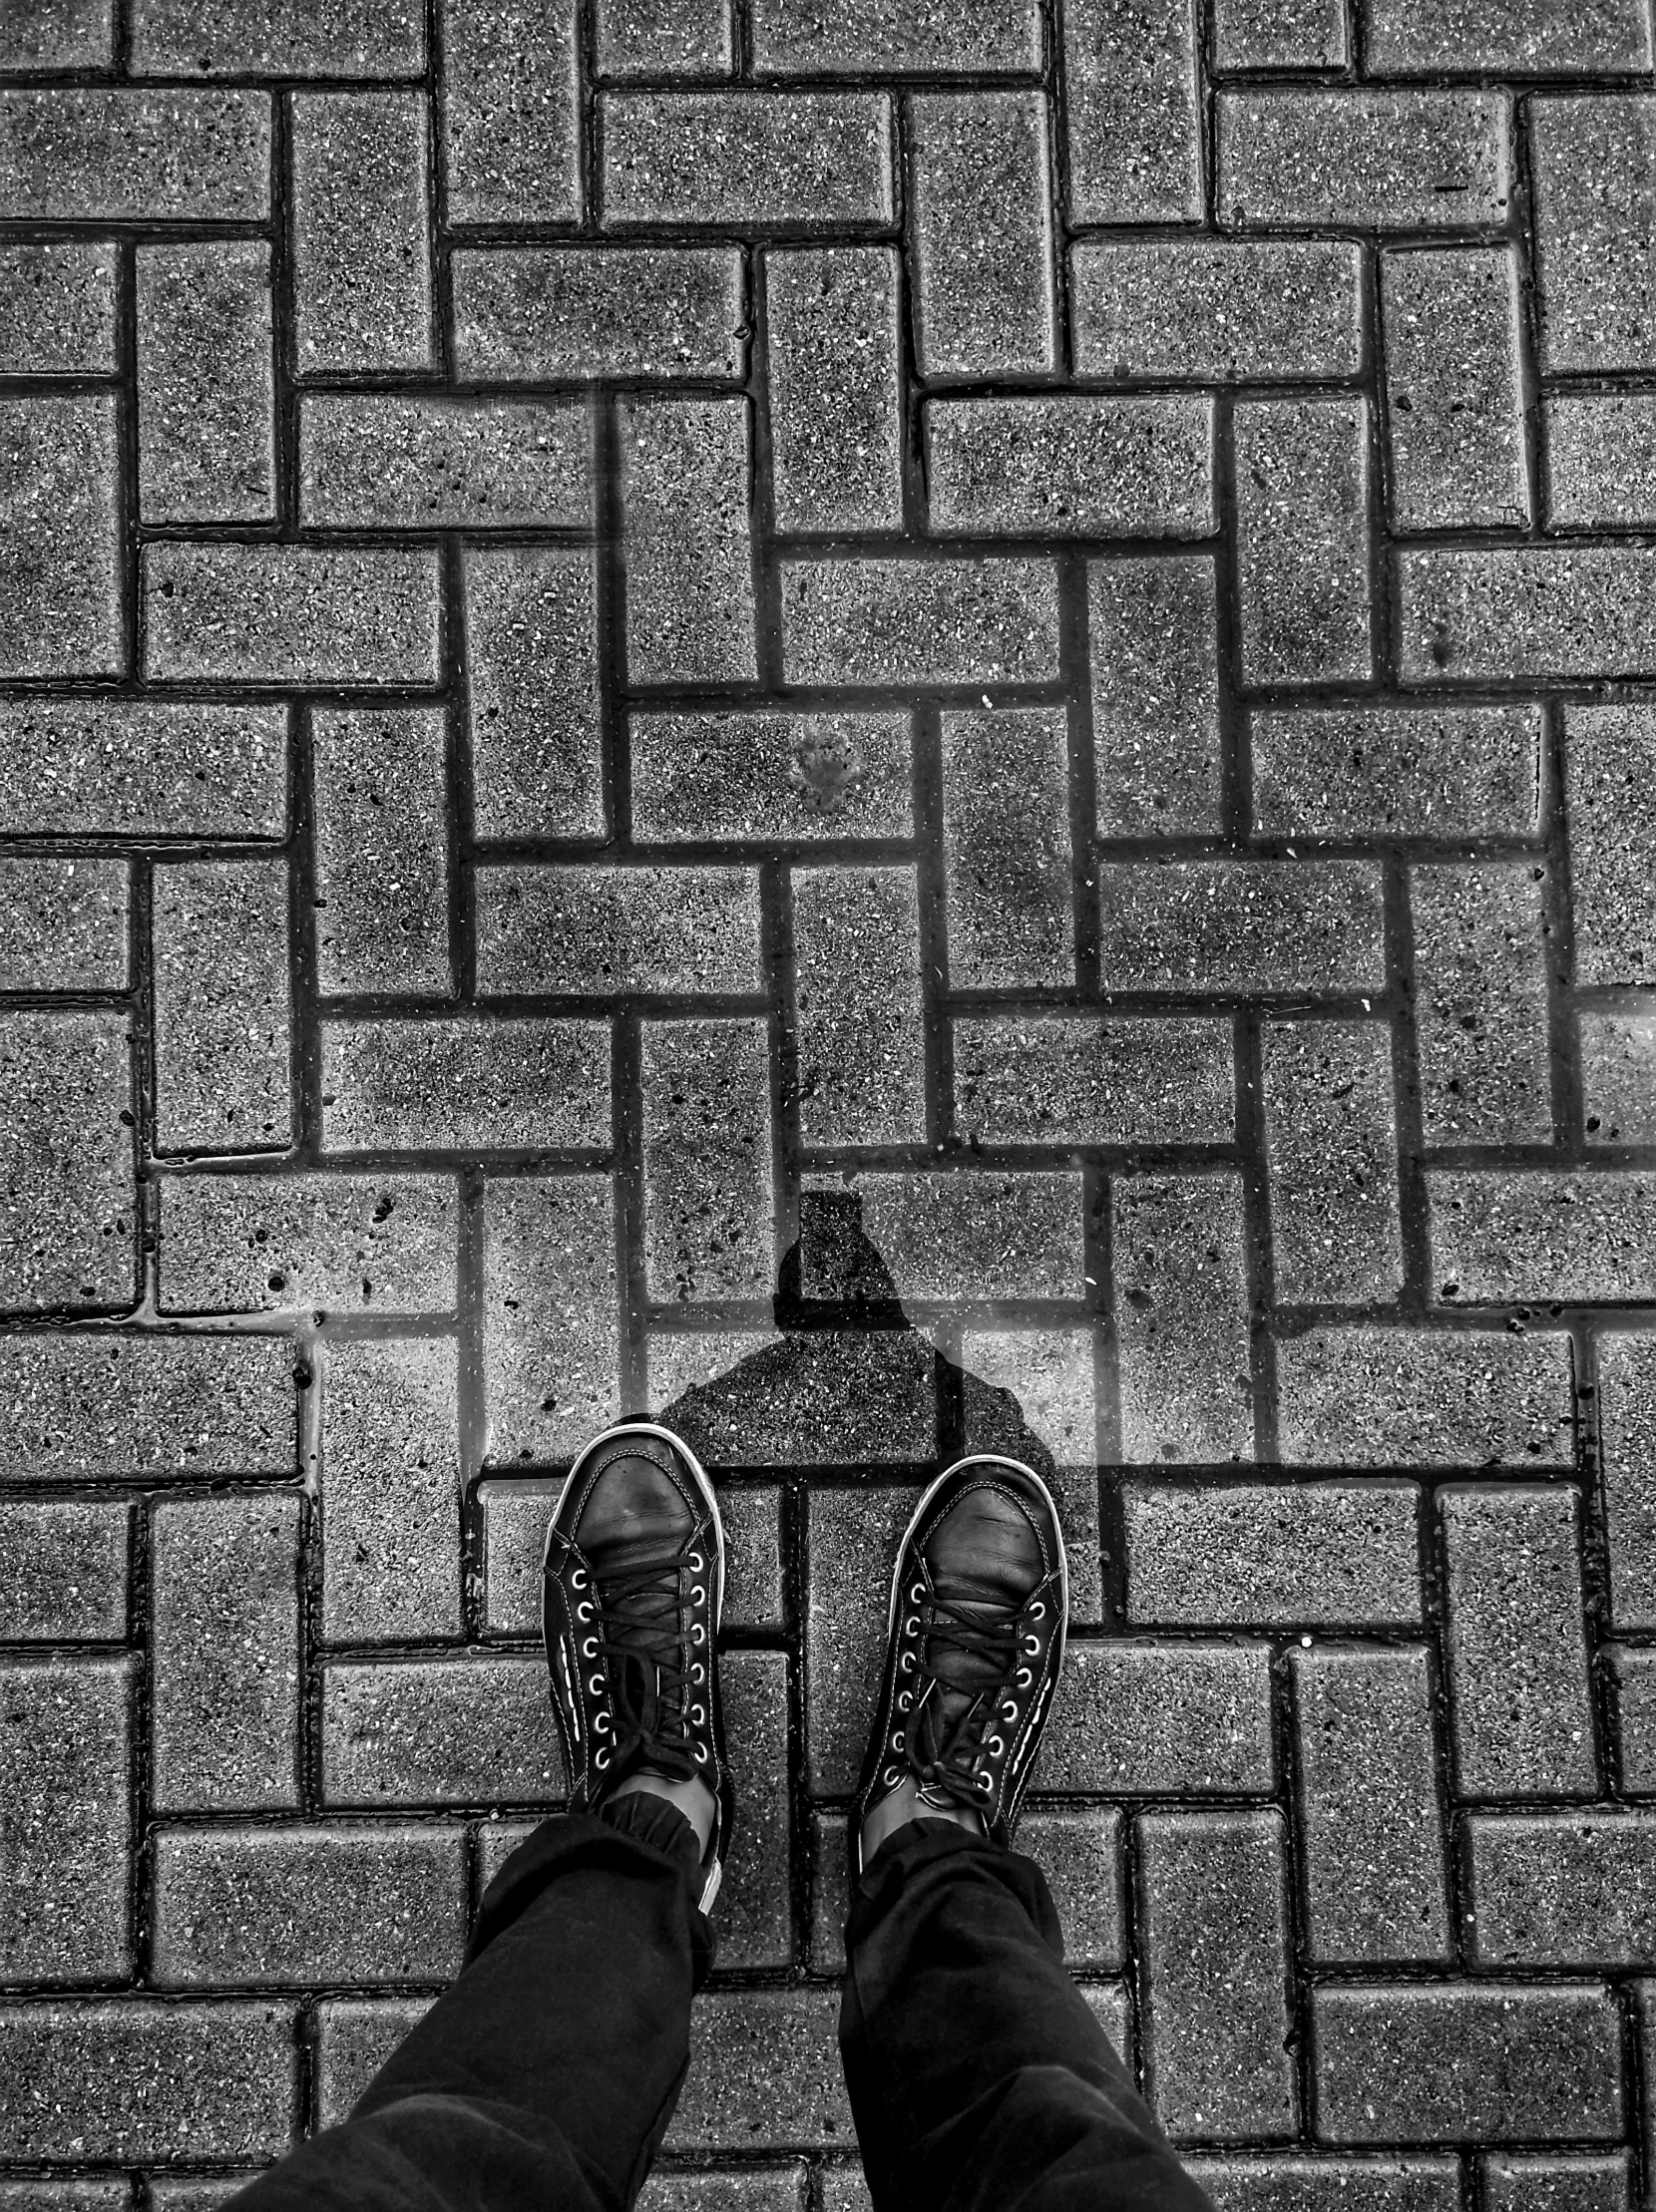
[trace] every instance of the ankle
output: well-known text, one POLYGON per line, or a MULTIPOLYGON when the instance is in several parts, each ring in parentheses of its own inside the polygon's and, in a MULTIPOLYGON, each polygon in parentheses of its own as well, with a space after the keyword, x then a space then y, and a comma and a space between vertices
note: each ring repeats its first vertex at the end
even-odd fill
POLYGON ((862 1863, 866 1867, 880 1846, 900 1828, 920 1819, 952 1821, 968 1832, 982 1836, 985 1832, 983 1821, 975 1811, 947 1799, 939 1806, 921 1799, 919 1783, 909 1775, 873 1806, 861 1828, 862 1863))
POLYGON ((694 1831, 699 1849, 705 1853, 716 1813, 715 1800, 707 1785, 697 1778, 678 1780, 640 1770, 628 1776, 607 1793, 609 1802, 632 1794, 645 1793, 664 1799, 683 1815, 694 1831))

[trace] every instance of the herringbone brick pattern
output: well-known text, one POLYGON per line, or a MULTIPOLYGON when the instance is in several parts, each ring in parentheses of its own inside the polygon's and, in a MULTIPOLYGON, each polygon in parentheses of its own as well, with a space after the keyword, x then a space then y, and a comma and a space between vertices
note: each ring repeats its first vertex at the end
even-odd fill
POLYGON ((719 1472, 736 1550, 727 1667, 745 1797, 721 1971, 656 2205, 850 2212, 860 2199, 832 2043, 845 1803, 859 1752, 884 1564, 916 1483, 964 1445, 1017 1435, 1059 1475, 1076 1559, 1073 1657, 1028 1833, 1060 1890, 1076 1969, 1223 2208, 1624 2207, 1646 2201, 1656 1904, 1656 95, 1646 0, 13 0, 0 16, 0 1692, 4 1702, 0 2193, 7 2206, 207 2207, 300 2128, 327 2122, 452 1968, 477 1888, 561 1782, 535 1641, 537 1548, 560 1467, 598 1423, 670 1407, 719 1472))

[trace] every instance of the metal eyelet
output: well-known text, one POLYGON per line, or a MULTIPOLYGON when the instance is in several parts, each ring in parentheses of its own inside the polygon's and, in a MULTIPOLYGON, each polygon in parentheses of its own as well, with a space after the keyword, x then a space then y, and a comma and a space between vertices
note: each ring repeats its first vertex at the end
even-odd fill
POLYGON ((698 1704, 691 1707, 690 1716, 693 1721, 699 1723, 705 1721, 705 1712, 703 1707, 698 1704))
POLYGON ((705 1670, 699 1662, 692 1662, 690 1677, 693 1683, 705 1680, 705 1670))
POLYGON ((692 1552, 687 1563, 690 1571, 698 1574, 702 1571, 704 1563, 700 1555, 692 1552))
POLYGON ((900 1750, 904 1747, 905 1733, 902 1729, 898 1729, 893 1732, 891 1739, 891 1749, 900 1750))
POLYGON ((1030 1618, 1034 1620, 1043 1619, 1046 1611, 1043 1601, 1035 1601, 1029 1608, 1030 1618))
POLYGON ((901 1768, 893 1766, 886 1770, 883 1778, 888 1785, 895 1785, 901 1778, 901 1768))
POLYGON ((595 1716, 593 1724, 595 1734, 608 1734, 611 1724, 609 1714, 602 1712, 595 1716))
POLYGON ((602 1676, 595 1674, 590 1680, 588 1686, 590 1694, 596 1697, 604 1694, 604 1681, 602 1676))
POLYGON ((918 1616, 914 1616, 906 1623, 904 1633, 905 1637, 912 1637, 918 1633, 920 1625, 918 1616))
POLYGON ((905 1691, 898 1694, 897 1705, 899 1710, 906 1711, 910 1709, 912 1702, 912 1692, 905 1691))
POLYGON ((604 1747, 600 1747, 595 1756, 594 1764, 597 1771, 604 1771, 608 1766, 610 1757, 608 1749, 604 1747))
POLYGON ((579 1569, 571 1569, 570 1584, 573 1589, 580 1590, 587 1587, 587 1579, 579 1569))
POLYGON ((912 1671, 917 1663, 914 1653, 905 1651, 902 1656, 900 1665, 901 1671, 906 1672, 912 1671))
POLYGON ((1018 1687, 1029 1687, 1033 1681, 1033 1674, 1030 1669, 1021 1667, 1016 1671, 1015 1680, 1018 1687))
POLYGON ((992 1755, 999 1757, 1004 1753, 1005 1745, 1003 1738, 997 1734, 991 1736, 988 1740, 992 1755))
POLYGON ((1031 1657, 1037 1656, 1040 1649, 1040 1643, 1037 1637, 1033 1636, 1023 1642, 1022 1649, 1031 1657))
POLYGON ((918 1606, 924 1602, 925 1592, 924 1584, 918 1581, 910 1591, 909 1595, 911 1603, 918 1606))
POLYGON ((690 1595, 690 1603, 705 1603, 707 1594, 705 1588, 700 1586, 693 1586, 690 1595))
POLYGON ((597 1656, 599 1648, 598 1639, 590 1638, 584 1641, 582 1647, 582 1657, 589 1659, 597 1656))
POLYGON ((694 1749, 694 1756, 698 1764, 706 1765, 708 1756, 706 1747, 698 1744, 694 1749))
POLYGON ((705 1643, 705 1632, 700 1622, 692 1622, 690 1631, 692 1644, 700 1645, 705 1643))
POLYGON ((995 1788, 993 1777, 986 1772, 979 1776, 979 1786, 982 1793, 991 1794, 995 1788))

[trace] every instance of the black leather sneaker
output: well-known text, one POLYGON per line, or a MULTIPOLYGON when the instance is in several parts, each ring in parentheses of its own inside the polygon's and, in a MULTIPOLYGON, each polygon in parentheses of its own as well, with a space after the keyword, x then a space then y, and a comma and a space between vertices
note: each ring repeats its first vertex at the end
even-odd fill
POLYGON ((923 1495, 898 1552, 890 1606, 887 1655, 876 1722, 851 1816, 854 1873, 862 1874, 862 1826, 876 1805, 907 1778, 917 1782, 922 1806, 967 1808, 978 1813, 991 1840, 1010 1844, 1062 1660, 1066 1629, 1067 1575, 1062 1537, 1051 1495, 1035 1472, 1017 1460, 986 1454, 964 1459, 945 1471, 923 1495))
POLYGON ((715 1798, 716 1815, 704 1859, 706 1879, 698 1902, 706 1912, 717 1892, 733 1820, 733 1796, 724 1752, 714 1645, 722 1607, 725 1541, 713 1490, 695 1457, 670 1430, 638 1421, 615 1427, 590 1442, 573 1465, 549 1527, 544 1562, 544 1632, 572 1810, 594 1810, 621 1780, 641 1771, 671 1780, 701 1779, 715 1798))

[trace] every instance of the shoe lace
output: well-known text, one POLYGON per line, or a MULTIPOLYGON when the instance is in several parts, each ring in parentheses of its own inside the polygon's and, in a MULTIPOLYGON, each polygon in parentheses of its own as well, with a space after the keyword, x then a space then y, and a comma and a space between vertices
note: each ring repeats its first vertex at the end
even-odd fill
POLYGON ((924 1801, 938 1805, 948 1799, 980 1811, 985 1800, 978 1778, 984 1741, 995 1706, 1016 1661, 1030 1600, 1016 1607, 985 1600, 951 1600, 932 1592, 920 1599, 923 1670, 940 1689, 965 1700, 949 1718, 946 1697, 922 1693, 910 1712, 905 1741, 906 1755, 924 1801))
POLYGON ((639 1557, 594 1580, 600 1630, 596 1657, 605 1662, 614 1732, 614 1770, 618 1778, 640 1767, 679 1780, 700 1775, 690 1718, 688 1641, 685 1630, 683 1579, 689 1568, 682 1549, 669 1553, 639 1557))

